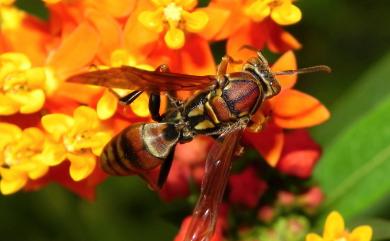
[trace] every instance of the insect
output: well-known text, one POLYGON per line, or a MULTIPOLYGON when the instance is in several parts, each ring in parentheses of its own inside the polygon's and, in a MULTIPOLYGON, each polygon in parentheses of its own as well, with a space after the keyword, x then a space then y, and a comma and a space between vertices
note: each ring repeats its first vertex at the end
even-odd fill
POLYGON ((199 76, 171 73, 166 65, 161 65, 154 71, 147 71, 127 66, 89 72, 69 77, 68 82, 97 85, 112 88, 137 89, 119 100, 127 106, 143 92, 149 92, 149 110, 154 123, 140 123, 130 125, 113 138, 105 147, 100 157, 103 170, 112 175, 122 175, 137 174, 145 178, 145 172, 160 166, 160 172, 156 183, 149 183, 155 189, 161 188, 167 178, 173 159, 176 144, 190 142, 196 135, 208 135, 217 139, 206 160, 206 171, 201 187, 201 192, 186 235, 186 241, 208 241, 214 232, 218 210, 228 179, 232 158, 238 145, 242 132, 249 124, 254 114, 262 105, 264 101, 278 94, 282 88, 274 76, 314 72, 319 71, 330 72, 330 68, 322 65, 295 70, 272 72, 267 61, 259 51, 247 46, 243 47, 256 52, 256 56, 249 59, 243 64, 242 71, 227 74, 228 65, 234 62, 230 56, 224 56, 217 69, 216 75, 199 76), (192 97, 183 102, 168 94, 180 90, 198 91, 192 97), (170 107, 162 116, 159 112, 161 92, 167 92, 170 107))

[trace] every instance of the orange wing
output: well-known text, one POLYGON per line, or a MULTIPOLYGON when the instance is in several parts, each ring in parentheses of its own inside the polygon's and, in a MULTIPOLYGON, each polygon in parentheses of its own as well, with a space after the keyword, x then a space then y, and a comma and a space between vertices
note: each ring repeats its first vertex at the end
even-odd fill
POLYGON ((243 129, 239 128, 231 132, 224 134, 218 138, 217 142, 212 147, 206 161, 206 168, 201 187, 201 192, 192 216, 191 222, 186 232, 185 241, 206 241, 210 240, 214 233, 215 228, 218 215, 219 205, 221 203, 229 177, 232 160, 236 147, 241 137, 243 129))
POLYGON ((67 79, 68 82, 96 85, 112 88, 130 89, 134 89, 150 91, 163 91, 192 90, 203 89, 214 84, 216 80, 215 76, 210 75, 202 76, 198 76, 165 72, 149 71, 144 70, 128 66, 121 66, 123 67, 112 68, 105 70, 100 70, 78 74, 67 79))

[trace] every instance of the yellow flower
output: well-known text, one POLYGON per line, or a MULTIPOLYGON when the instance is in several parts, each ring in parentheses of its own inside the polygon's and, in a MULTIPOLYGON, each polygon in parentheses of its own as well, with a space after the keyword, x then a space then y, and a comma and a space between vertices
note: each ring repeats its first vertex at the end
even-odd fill
POLYGON ((1 30, 14 30, 20 27, 23 20, 26 14, 24 12, 13 6, 13 0, 0 0, 0 22, 1 30))
POLYGON ((259 22, 263 21, 266 17, 270 16, 275 22, 281 25, 288 25, 293 24, 301 20, 302 14, 299 8, 292 4, 292 0, 254 0, 249 6, 245 8, 245 14, 249 16, 253 21, 259 22))
POLYGON ((45 94, 44 90, 46 77, 44 68, 32 68, 29 59, 24 54, 18 53, 5 53, 0 56, 0 115, 11 115, 18 112, 26 114, 35 112, 41 109, 45 101, 45 94))
POLYGON ((372 236, 372 228, 366 225, 362 226, 355 227, 351 232, 345 229, 343 217, 337 212, 333 210, 328 216, 326 220, 323 233, 323 238, 317 234, 313 233, 309 233, 306 237, 306 241, 370 241, 372 236))
POLYGON ((45 139, 45 136, 43 132, 37 128, 28 128, 22 131, 18 126, 6 123, 0 123, 0 177, 1 175, 0 188, 2 194, 11 194, 21 189, 27 183, 28 179, 36 179, 45 175, 49 167, 42 162, 43 158, 41 153, 45 139))
POLYGON ((78 181, 84 179, 94 170, 96 163, 96 157, 100 155, 104 146, 112 137, 112 133, 105 130, 96 113, 92 108, 84 106, 79 106, 74 112, 72 117, 62 114, 50 114, 43 117, 41 121, 44 128, 51 135, 52 140, 45 143, 44 154, 51 157, 46 159, 48 165, 57 165, 66 159, 70 160, 70 175, 74 181, 78 181))
POLYGON ((156 7, 155 11, 142 11, 138 17, 138 20, 147 28, 160 32, 166 30, 164 37, 165 42, 169 48, 175 49, 179 49, 184 46, 185 40, 185 35, 184 31, 193 32, 200 32, 205 28, 209 20, 208 14, 201 10, 192 11, 197 4, 197 0, 151 0, 156 7))
POLYGON ((3 5, 7 6, 11 5, 16 1, 14 0, 0 0, 0 5, 3 6, 3 5))
MULTIPOLYGON (((100 119, 105 120, 111 118, 115 113, 117 109, 118 101, 118 96, 124 96, 133 91, 131 90, 116 89, 110 90, 106 89, 103 95, 99 100, 97 104, 97 114, 100 119)), ((150 65, 142 64, 137 64, 135 58, 129 54, 126 50, 122 49, 116 49, 111 55, 111 67, 119 67, 124 65, 137 67, 138 68, 148 70, 154 70, 150 65)), ((146 93, 142 93, 130 106, 132 110, 137 116, 142 117, 146 117, 149 115, 148 106, 148 96, 146 93)))

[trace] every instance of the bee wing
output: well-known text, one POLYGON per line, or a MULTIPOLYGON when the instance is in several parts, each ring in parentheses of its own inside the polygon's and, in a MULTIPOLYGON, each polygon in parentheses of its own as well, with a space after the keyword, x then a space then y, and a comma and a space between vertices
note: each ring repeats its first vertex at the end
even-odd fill
POLYGON ((104 70, 98 70, 75 75, 67 79, 68 82, 87 84, 102 86, 111 88, 132 89, 151 91, 166 91, 189 90, 203 89, 215 83, 215 76, 210 75, 200 76, 181 74, 167 72, 149 71, 127 66, 121 66, 123 67, 112 68, 104 70))
POLYGON ((206 169, 201 187, 201 192, 192 216, 192 219, 186 234, 185 241, 203 241, 210 240, 213 234, 215 229, 219 206, 222 200, 226 185, 229 177, 231 165, 231 161, 238 143, 242 134, 242 129, 237 129, 218 138, 216 143, 212 147, 206 161, 206 169))

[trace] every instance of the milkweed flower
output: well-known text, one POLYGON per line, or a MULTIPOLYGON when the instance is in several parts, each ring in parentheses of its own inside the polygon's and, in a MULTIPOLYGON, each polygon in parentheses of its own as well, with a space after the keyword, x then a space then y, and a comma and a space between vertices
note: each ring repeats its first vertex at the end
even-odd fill
POLYGON ((208 14, 201 10, 193 10, 197 4, 197 0, 181 0, 177 1, 169 0, 155 0, 152 1, 156 8, 154 11, 147 11, 141 12, 138 18, 143 25, 157 32, 161 32, 165 30, 164 39, 167 46, 173 49, 179 49, 184 46, 185 38, 185 31, 192 32, 200 32, 205 28, 209 20, 208 14))
POLYGON ((100 154, 105 144, 111 139, 112 135, 110 131, 104 129, 104 127, 98 118, 96 112, 91 107, 81 106, 74 111, 73 117, 62 114, 49 114, 42 117, 42 127, 48 132, 52 138, 52 142, 47 142, 47 149, 43 152, 51 153, 52 158, 47 160, 47 164, 54 166, 59 164, 67 159, 71 162, 69 173, 73 180, 78 181, 84 179, 94 170, 96 163, 96 159, 100 154))
POLYGON ((11 194, 19 190, 24 187, 29 179, 37 179, 46 174, 49 168, 44 162, 45 156, 41 154, 45 140, 45 134, 40 129, 32 127, 21 130, 17 125, 6 123, 0 123, 0 131, 1 135, 0 142, 0 174, 1 178, 0 183, 0 191, 4 194, 11 194))
POLYGON ((296 23, 301 19, 302 14, 299 8, 292 3, 292 0, 256 0, 247 5, 244 10, 245 14, 249 16, 253 21, 257 22, 261 22, 267 17, 269 17, 277 23, 281 25, 288 25, 296 23))
POLYGON ((33 113, 41 109, 45 102, 45 88, 46 76, 44 68, 33 68, 28 57, 20 53, 5 53, 0 55, 0 115, 11 115, 19 112, 24 114, 33 113))
POLYGON ((289 33, 283 30, 281 26, 293 24, 297 22, 301 19, 301 11, 295 6, 291 0, 232 0, 228 1, 224 0, 212 0, 209 6, 225 9, 230 11, 229 17, 225 24, 224 28, 215 37, 216 41, 227 38, 227 53, 236 59, 246 59, 250 54, 239 50, 244 45, 250 45, 260 49, 267 47, 274 52, 284 52, 293 49, 297 49, 301 47, 300 43, 289 33))
POLYGON ((372 237, 372 228, 367 225, 359 226, 355 228, 350 232, 345 229, 344 219, 337 211, 333 211, 328 215, 325 223, 322 238, 319 234, 311 233, 307 234, 306 241, 370 241, 372 237))
MULTIPOLYGON (((114 89, 110 90, 106 89, 103 95, 99 100, 97 104, 97 113, 100 119, 105 120, 111 118, 115 113, 117 109, 119 96, 124 96, 129 93, 133 91, 133 90, 114 89)), ((130 55, 125 49, 116 49, 111 56, 111 67, 131 66, 142 69, 152 71, 153 67, 149 65, 145 64, 139 64, 134 56, 130 55)), ((142 93, 136 100, 134 100, 130 107, 135 114, 140 117, 145 117, 149 116, 148 103, 148 96, 146 93, 142 93)), ((102 68, 106 68, 105 66, 102 68)))

